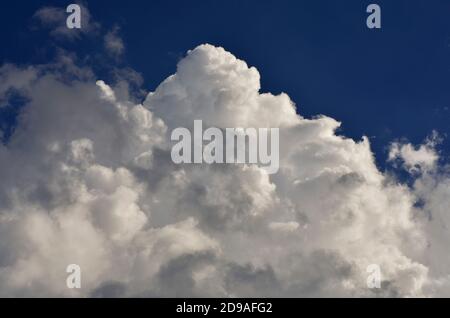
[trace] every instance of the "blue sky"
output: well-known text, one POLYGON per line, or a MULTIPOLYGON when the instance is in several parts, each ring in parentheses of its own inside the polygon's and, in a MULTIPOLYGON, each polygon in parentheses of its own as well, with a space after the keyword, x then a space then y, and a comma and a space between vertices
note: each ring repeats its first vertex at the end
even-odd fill
MULTIPOLYGON (((323 113, 343 122, 341 133, 357 139, 364 135, 369 136, 379 165, 383 166, 389 142, 399 138, 405 138, 414 143, 419 143, 435 129, 443 136, 450 133, 450 92, 448 85, 450 78, 450 1, 440 1, 363 1, 359 0, 333 1, 251 1, 100 1, 86 2, 94 18, 106 29, 118 25, 126 47, 124 63, 141 72, 145 81, 145 89, 152 90, 165 78, 175 71, 177 62, 187 51, 202 43, 209 43, 223 47, 259 70, 262 78, 262 90, 274 93, 285 92, 296 102, 300 114, 307 117, 323 113), (369 30, 365 25, 367 4, 375 2, 382 8, 382 30, 369 30)), ((0 12, 0 61, 24 64, 48 62, 51 57, 53 44, 46 31, 33 29, 32 17, 34 12, 44 6, 66 7, 70 1, 15 1, 2 4, 0 12)), ((83 55, 96 53, 101 43, 90 37, 80 41, 58 44, 83 55)), ((12 125, 16 111, 1 111, 0 122, 12 125)), ((446 154, 449 144, 448 139, 439 148, 446 154)))

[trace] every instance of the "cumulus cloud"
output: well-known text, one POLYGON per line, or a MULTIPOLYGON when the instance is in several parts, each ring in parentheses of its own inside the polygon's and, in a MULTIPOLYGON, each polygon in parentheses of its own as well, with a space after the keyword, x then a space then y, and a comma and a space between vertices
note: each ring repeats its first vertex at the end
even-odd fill
MULTIPOLYGON (((3 99, 12 88, 27 98, 14 133, 5 145, 0 145, 0 230, 0 296, 80 296, 103 297, 156 296, 215 296, 222 297, 283 296, 295 297, 322 296, 421 296, 450 294, 449 278, 450 258, 444 255, 448 235, 450 179, 437 169, 425 169, 412 186, 404 185, 377 169, 367 137, 357 141, 335 134, 340 123, 324 115, 308 120, 297 114, 295 105, 286 94, 275 95, 260 92, 260 72, 223 49, 209 45, 200 45, 179 62, 176 73, 166 79, 140 103, 133 102, 126 86, 97 79, 91 70, 79 68, 73 59, 27 68, 10 65, 1 68, 3 99), (174 165, 170 157, 170 131, 177 127, 191 127, 195 119, 202 119, 205 126, 226 127, 275 127, 280 129, 280 171, 272 176, 255 165, 174 165), (67 290, 65 267, 76 263, 82 268, 82 289, 67 290), (382 272, 382 289, 368 289, 366 267, 378 263, 382 272)), ((409 169, 437 164, 437 154, 430 143, 417 149, 398 144, 393 147, 391 158, 401 158, 409 169)))

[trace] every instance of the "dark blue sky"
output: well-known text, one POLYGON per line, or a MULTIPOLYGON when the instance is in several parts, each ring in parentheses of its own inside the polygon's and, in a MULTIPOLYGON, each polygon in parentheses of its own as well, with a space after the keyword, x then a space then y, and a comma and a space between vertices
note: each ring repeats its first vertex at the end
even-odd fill
MULTIPOLYGON (((128 1, 95 0, 86 2, 95 20, 101 23, 104 30, 119 24, 126 47, 126 63, 144 75, 146 90, 153 90, 162 80, 175 71, 177 61, 188 50, 204 42, 222 46, 261 72, 263 90, 274 93, 285 92, 297 103, 299 112, 307 117, 323 113, 343 122, 341 133, 358 139, 363 135, 369 136, 380 165, 385 160, 387 143, 397 138, 407 137, 411 142, 420 143, 434 129, 443 135, 450 133, 450 0, 371 0, 324 0, 294 1, 264 0, 128 1), (366 26, 366 6, 371 3, 380 4, 382 11, 382 30, 369 30, 366 26)), ((45 31, 30 31, 31 17, 36 10, 44 6, 66 7, 71 1, 42 1, 18 0, 13 2, 2 0, 0 12, 0 61, 25 64, 43 62, 49 57, 44 49, 52 44, 45 31)), ((98 40, 85 40, 66 44, 67 48, 77 51, 81 55, 91 53, 98 49, 98 40)), ((441 147, 442 151, 450 148, 447 140, 441 147)))

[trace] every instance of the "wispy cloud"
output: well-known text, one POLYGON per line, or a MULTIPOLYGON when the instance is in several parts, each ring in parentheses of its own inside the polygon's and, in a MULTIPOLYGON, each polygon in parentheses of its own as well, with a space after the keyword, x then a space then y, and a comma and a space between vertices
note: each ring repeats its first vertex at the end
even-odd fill
POLYGON ((73 40, 79 38, 83 35, 95 33, 99 30, 100 24, 94 21, 88 8, 84 4, 79 4, 81 8, 81 28, 69 29, 66 24, 66 20, 69 15, 65 10, 65 8, 57 7, 44 7, 40 9, 34 14, 33 18, 36 24, 49 30, 51 35, 52 36, 57 39, 73 40))

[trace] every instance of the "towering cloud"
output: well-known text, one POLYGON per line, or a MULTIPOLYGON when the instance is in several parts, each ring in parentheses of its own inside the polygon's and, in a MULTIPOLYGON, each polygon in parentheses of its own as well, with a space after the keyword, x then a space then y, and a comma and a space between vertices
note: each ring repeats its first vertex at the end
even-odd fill
POLYGON ((127 98, 131 93, 97 80, 91 69, 78 67, 71 59, 47 65, 20 67, 7 64, 0 69, 0 99, 5 105, 13 96, 20 95, 25 104, 14 132, 5 145, 0 146, 0 296, 241 296, 405 296, 450 295, 448 280, 450 260, 444 252, 450 238, 447 231, 450 182, 430 141, 420 148, 396 143, 392 146, 391 157, 413 173, 415 185, 407 186, 377 169, 367 138, 357 142, 334 133, 341 123, 324 115, 309 120, 297 114, 295 105, 286 94, 260 93, 260 73, 224 50, 210 45, 200 45, 179 62, 176 73, 165 80, 138 105, 127 98), (170 156, 170 132, 176 127, 191 127, 195 119, 202 119, 205 125, 219 127, 263 127, 280 129, 280 171, 272 176, 254 165, 174 165, 170 156), (66 287, 66 267, 76 263, 82 268, 82 288, 71 290, 66 287), (382 289, 368 289, 366 267, 378 263, 382 274, 382 289))

